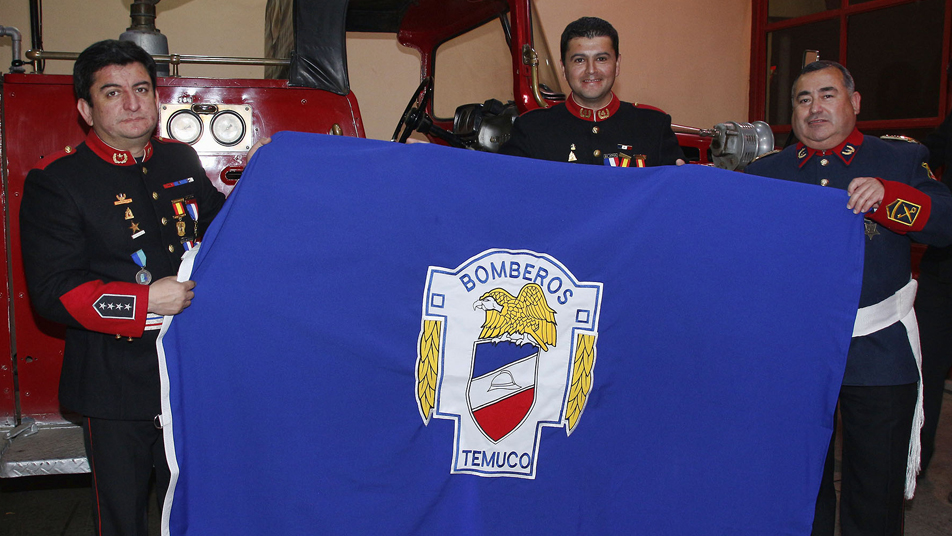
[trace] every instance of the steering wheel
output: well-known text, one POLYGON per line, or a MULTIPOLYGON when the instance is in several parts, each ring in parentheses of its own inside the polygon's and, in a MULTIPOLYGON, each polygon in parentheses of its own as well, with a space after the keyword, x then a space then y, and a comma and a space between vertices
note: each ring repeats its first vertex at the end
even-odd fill
POLYGON ((391 141, 397 141, 400 143, 405 143, 414 130, 420 127, 426 117, 426 109, 432 97, 434 85, 432 77, 426 77, 421 82, 413 94, 397 125, 392 137, 391 141))

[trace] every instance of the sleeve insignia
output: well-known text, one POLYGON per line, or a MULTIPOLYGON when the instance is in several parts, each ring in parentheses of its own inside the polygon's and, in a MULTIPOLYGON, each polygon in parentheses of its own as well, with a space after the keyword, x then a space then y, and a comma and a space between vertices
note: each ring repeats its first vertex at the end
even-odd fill
POLYGON ((921 164, 924 169, 926 170, 927 174, 930 178, 934 180, 938 180, 933 173, 930 167, 927 162, 922 162, 921 164))
POLYGON ((108 319, 122 319, 135 320, 136 296, 134 295, 103 294, 92 304, 96 312, 101 318, 108 319))
POLYGON ((888 219, 907 226, 913 226, 921 208, 921 206, 902 199, 897 199, 886 207, 888 219))
POLYGON ((915 139, 910 137, 899 135, 884 135, 879 138, 884 140, 899 141, 904 141, 910 143, 920 143, 915 139))

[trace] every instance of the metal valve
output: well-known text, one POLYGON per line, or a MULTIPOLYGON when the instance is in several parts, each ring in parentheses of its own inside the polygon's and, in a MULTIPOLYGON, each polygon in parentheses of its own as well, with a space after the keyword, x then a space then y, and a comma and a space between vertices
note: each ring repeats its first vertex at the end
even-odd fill
POLYGON ((726 170, 741 170, 759 156, 774 149, 774 136, 768 124, 762 121, 758 121, 751 123, 726 122, 715 125, 713 129, 714 133, 710 148, 715 166, 726 170))

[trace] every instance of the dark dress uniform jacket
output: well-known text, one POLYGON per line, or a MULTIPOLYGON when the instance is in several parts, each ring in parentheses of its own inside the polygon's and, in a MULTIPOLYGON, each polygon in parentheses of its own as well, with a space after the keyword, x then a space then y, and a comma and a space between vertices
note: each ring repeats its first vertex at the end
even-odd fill
POLYGON ((156 346, 156 317, 146 329, 148 286, 135 283, 141 264, 151 273, 153 281, 176 274, 183 254, 221 208, 225 198, 209 181, 194 150, 185 144, 152 138, 140 164, 128 153, 110 148, 91 131, 85 142, 42 160, 27 176, 20 213, 22 253, 32 305, 40 315, 67 326, 65 351, 59 391, 61 405, 86 416, 109 419, 151 419, 160 412, 159 376, 156 346))
POLYGON ((565 102, 546 109, 533 110, 517 118, 513 126, 510 140, 500 149, 499 153, 554 161, 604 165, 604 155, 622 152, 629 156, 645 155, 646 166, 672 165, 684 156, 671 127, 671 116, 654 109, 640 108, 633 104, 620 101, 614 94, 611 103, 604 108, 596 110, 580 107, 570 96, 565 102), (631 147, 619 150, 619 145, 631 147))
MULTIPOLYGON (((952 185, 952 114, 951 112, 937 130, 929 135, 923 142, 930 151, 929 165, 934 169, 944 166, 944 172, 942 176, 942 182, 948 186, 952 185)), ((939 248, 929 247, 923 257, 920 266, 920 271, 931 275, 943 284, 952 286, 952 247, 939 248)))
MULTIPOLYGON (((867 213, 863 280, 859 308, 873 305, 889 297, 909 282, 911 271, 911 241, 941 245, 952 243, 952 197, 947 187, 933 178, 926 164, 927 150, 915 141, 887 140, 862 135, 855 130, 839 147, 823 152, 812 151, 801 143, 757 160, 746 168, 747 173, 842 189, 857 177, 875 177, 881 179, 886 189, 884 201, 876 212, 867 213)), ((918 382, 919 374, 904 326, 898 323, 864 337, 854 337, 851 342, 843 384, 862 386, 899 385, 918 382)), ((791 217, 809 217, 810 207, 791 207, 791 217)))

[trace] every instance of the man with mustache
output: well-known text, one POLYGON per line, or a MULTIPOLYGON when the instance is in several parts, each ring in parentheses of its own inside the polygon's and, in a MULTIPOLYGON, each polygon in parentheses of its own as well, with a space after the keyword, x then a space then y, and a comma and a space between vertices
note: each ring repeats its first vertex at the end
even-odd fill
MULTIPOLYGON (((882 139, 861 134, 855 124, 861 101, 850 72, 837 62, 817 61, 803 68, 792 89, 792 128, 800 142, 774 154, 769 153, 746 167, 748 173, 845 190, 849 197, 844 208, 866 216, 865 262, 859 307, 839 398, 843 437, 840 519, 842 535, 902 534, 904 493, 911 498, 918 466, 918 440, 921 417, 915 418, 919 398, 918 333, 912 306, 916 284, 911 279, 910 241, 942 246, 952 242, 952 197, 947 187, 933 178, 927 165, 928 153, 924 147, 910 139, 882 139)), ((813 534, 834 535, 836 497, 833 481, 834 450, 832 438, 816 507, 813 534)), ((810 207, 791 207, 791 217, 809 217, 810 207)))
POLYGON ((671 117, 660 111, 620 101, 611 90, 619 71, 618 34, 609 22, 593 17, 583 17, 569 24, 561 36, 561 70, 572 91, 565 102, 546 109, 533 110, 518 118, 514 124, 510 139, 499 151, 504 154, 556 161, 602 165, 624 165, 635 167, 684 164, 684 156, 671 127, 671 117))
POLYGON ((132 42, 108 40, 95 43, 80 54, 74 66, 73 78, 79 116, 91 127, 85 141, 42 159, 26 178, 20 210, 21 246, 31 301, 38 314, 68 327, 58 396, 63 407, 81 414, 87 458, 92 474, 95 530, 100 535, 147 535, 149 483, 154 474, 160 508, 171 477, 163 442, 159 371, 156 340, 164 315, 177 315, 191 304, 195 282, 175 279, 183 253, 194 246, 224 203, 225 197, 209 182, 196 152, 186 144, 154 138, 158 116, 155 61, 148 53, 132 42))

